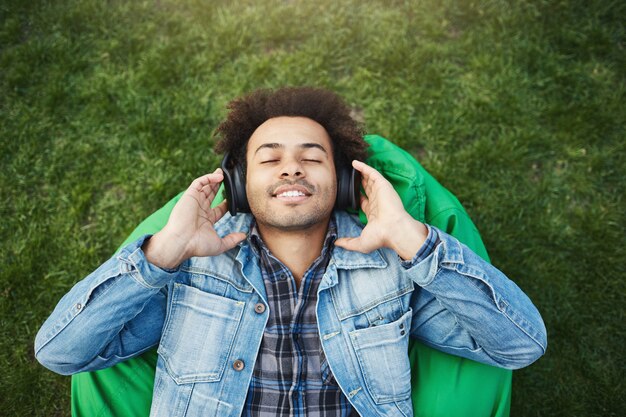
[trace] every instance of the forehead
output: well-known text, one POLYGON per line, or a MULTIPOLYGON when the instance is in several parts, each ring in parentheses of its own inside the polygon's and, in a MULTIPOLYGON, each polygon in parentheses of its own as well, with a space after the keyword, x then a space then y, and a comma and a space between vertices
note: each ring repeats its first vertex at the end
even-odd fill
POLYGON ((282 116, 269 119, 259 126, 253 133, 247 145, 247 155, 254 153, 261 145, 269 143, 276 143, 284 146, 284 149, 295 148, 300 144, 305 143, 315 143, 321 145, 330 154, 332 151, 331 139, 323 126, 311 119, 303 117, 294 117, 282 116))

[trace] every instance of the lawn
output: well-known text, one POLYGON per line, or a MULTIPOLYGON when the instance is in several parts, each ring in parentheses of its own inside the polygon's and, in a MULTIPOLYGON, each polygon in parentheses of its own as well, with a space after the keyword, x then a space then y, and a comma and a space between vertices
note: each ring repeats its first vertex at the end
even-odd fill
POLYGON ((381 134, 411 152, 439 181, 458 196, 481 231, 493 262, 524 289, 542 312, 549 333, 548 353, 534 365, 514 373, 513 416, 621 416, 626 409, 625 380, 626 210, 626 79, 626 3, 615 1, 308 1, 66 1, 62 2, 5 0, 0 5, 0 335, 0 413, 9 416, 69 416, 69 378, 55 375, 35 362, 32 346, 35 334, 60 297, 75 283, 108 258, 138 222, 182 190, 194 178, 216 166, 221 157, 212 151, 214 127, 224 117, 228 100, 256 88, 289 85, 323 86, 339 92, 365 122, 367 132, 381 134))

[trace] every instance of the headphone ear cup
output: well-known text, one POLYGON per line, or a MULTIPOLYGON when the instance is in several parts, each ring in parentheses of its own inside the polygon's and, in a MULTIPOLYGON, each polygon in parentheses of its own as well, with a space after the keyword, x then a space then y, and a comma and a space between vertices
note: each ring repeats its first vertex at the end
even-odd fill
POLYGON ((235 175, 233 186, 233 193, 236 194, 237 207, 236 208, 238 213, 249 213, 250 209, 249 204, 247 199, 246 188, 245 174, 242 165, 235 165, 234 169, 235 175))
POLYGON ((361 178, 361 173, 352 167, 350 169, 350 176, 349 185, 350 189, 348 193, 350 201, 349 202, 348 208, 358 212, 360 206, 361 192, 360 194, 361 178))
POLYGON ((337 197, 335 207, 336 209, 343 210, 347 209, 358 210, 360 199, 360 173, 350 166, 349 168, 343 165, 338 169, 337 182, 337 197))
POLYGON ((221 168, 224 174, 224 185, 229 213, 234 216, 239 213, 246 213, 250 211, 245 189, 245 176, 243 172, 243 168, 239 165, 235 165, 231 167, 229 152, 226 152, 222 161, 221 168))

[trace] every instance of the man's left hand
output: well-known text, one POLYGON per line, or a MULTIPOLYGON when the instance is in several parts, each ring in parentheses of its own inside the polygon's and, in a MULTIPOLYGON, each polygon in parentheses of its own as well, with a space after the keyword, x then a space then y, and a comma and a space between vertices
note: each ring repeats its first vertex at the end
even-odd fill
POLYGON ((338 238, 334 244, 345 249, 365 253, 371 252, 382 247, 386 247, 395 251, 402 259, 409 260, 416 254, 426 240, 428 232, 424 224, 412 218, 406 211, 399 196, 389 181, 375 169, 362 162, 354 160, 352 166, 362 174, 362 184, 366 195, 361 197, 361 208, 365 214, 368 222, 362 231, 360 237, 348 238, 338 238))

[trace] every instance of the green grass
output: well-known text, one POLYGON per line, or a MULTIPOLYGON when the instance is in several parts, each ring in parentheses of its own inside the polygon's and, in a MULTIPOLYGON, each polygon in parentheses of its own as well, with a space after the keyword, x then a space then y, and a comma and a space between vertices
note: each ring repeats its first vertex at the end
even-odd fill
POLYGON ((212 132, 225 113, 225 104, 232 98, 255 88, 302 84, 329 87, 344 96, 365 119, 368 132, 381 134, 407 149, 461 200, 481 231, 494 262, 529 294, 542 313, 549 332, 549 352, 535 364, 514 374, 513 416, 620 416, 626 410, 624 371, 626 249, 625 210, 626 154, 625 3, 616 1, 341 1, 272 1, 226 2, 177 1, 135 2, 86 0, 58 2, 8 0, 0 4, 0 370, 0 413, 9 416, 52 416, 69 414, 69 378, 56 376, 36 363, 31 352, 35 333, 61 296, 77 281, 105 260, 136 224, 220 160, 212 151, 212 132))

